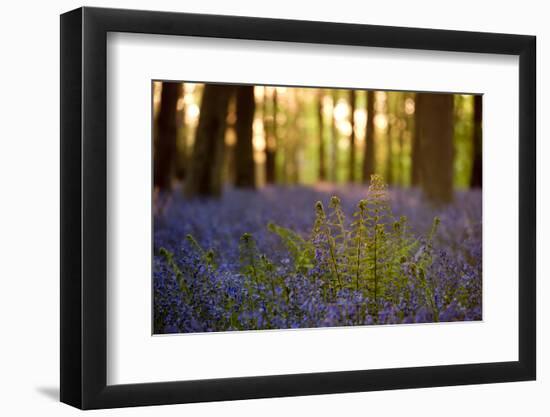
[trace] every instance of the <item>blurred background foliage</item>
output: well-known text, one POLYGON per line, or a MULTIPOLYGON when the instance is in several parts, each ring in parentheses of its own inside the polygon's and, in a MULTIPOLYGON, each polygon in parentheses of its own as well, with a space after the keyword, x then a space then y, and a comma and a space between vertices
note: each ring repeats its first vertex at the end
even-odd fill
POLYGON ((181 186, 188 197, 220 195, 226 186, 257 188, 272 185, 306 185, 368 183, 372 174, 381 174, 390 187, 422 187, 427 198, 439 204, 452 201, 454 190, 482 186, 481 159, 481 96, 473 95, 272 86, 229 85, 154 81, 152 90, 154 122, 154 181, 157 191, 181 186))

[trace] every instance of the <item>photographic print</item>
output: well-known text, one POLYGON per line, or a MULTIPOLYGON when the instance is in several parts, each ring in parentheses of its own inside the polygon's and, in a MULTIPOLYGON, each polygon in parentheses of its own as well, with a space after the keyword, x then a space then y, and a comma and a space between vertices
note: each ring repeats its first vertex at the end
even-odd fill
POLYGON ((482 319, 482 96, 474 94, 233 84, 174 81, 152 81, 153 205, 153 334, 163 334, 474 321, 482 319))

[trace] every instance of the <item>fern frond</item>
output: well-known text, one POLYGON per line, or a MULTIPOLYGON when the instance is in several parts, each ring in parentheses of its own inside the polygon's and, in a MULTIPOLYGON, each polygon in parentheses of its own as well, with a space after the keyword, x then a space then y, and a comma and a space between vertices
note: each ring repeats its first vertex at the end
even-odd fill
POLYGON ((164 258, 167 263, 169 267, 173 272, 175 274, 176 280, 180 289, 184 295, 186 299, 189 299, 190 295, 189 287, 186 285, 184 274, 174 259, 174 254, 168 250, 163 247, 159 251, 160 255, 164 258))
POLYGON ((216 260, 215 262, 216 255, 213 249, 204 250, 197 241, 191 234, 187 234, 186 239, 194 250, 199 256, 204 263, 211 268, 216 269, 217 267, 216 260))
POLYGON ((314 248, 311 242, 307 241, 297 233, 290 229, 279 226, 273 223, 269 223, 267 227, 269 231, 276 234, 280 238, 292 257, 296 270, 299 272, 305 273, 311 269, 314 265, 314 248))
POLYGON ((257 258, 259 257, 255 241, 250 233, 245 233, 240 237, 239 254, 241 266, 241 271, 244 275, 249 276, 258 284, 257 262, 257 258))

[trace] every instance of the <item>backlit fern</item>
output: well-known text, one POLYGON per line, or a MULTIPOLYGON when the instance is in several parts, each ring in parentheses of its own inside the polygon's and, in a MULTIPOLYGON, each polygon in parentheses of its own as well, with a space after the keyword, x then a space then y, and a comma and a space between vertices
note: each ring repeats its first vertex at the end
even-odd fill
MULTIPOLYGON (((270 229, 280 236, 296 262, 300 260, 301 267, 311 265, 313 279, 319 279, 327 289, 323 293, 328 301, 334 300, 341 289, 360 291, 369 301, 369 312, 376 317, 379 304, 385 301, 396 303, 405 289, 409 277, 408 272, 415 271, 417 277, 422 281, 422 275, 431 262, 432 240, 439 220, 435 217, 434 225, 424 245, 410 233, 406 218, 402 217, 396 220, 389 205, 386 187, 380 176, 373 174, 366 198, 359 202, 353 216, 353 221, 347 222, 338 197, 331 197, 328 214, 320 201, 315 205, 315 222, 309 239, 305 240, 290 230, 271 225, 270 229), (420 249, 420 256, 415 252, 420 249)), ((424 284, 429 299, 429 284, 424 284)))

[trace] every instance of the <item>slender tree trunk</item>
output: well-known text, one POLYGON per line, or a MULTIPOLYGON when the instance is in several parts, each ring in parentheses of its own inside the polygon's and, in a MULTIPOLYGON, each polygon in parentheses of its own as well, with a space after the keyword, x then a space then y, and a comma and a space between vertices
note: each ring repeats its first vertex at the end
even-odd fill
POLYGON ((237 89, 237 100, 236 104, 237 112, 236 132, 237 138, 235 150, 236 169, 235 186, 242 188, 255 188, 255 169, 253 149, 253 126, 255 107, 254 86, 239 86, 237 89))
POLYGON ((338 164, 338 142, 339 138, 338 131, 334 114, 334 110, 336 106, 338 97, 336 90, 332 90, 332 100, 333 102, 331 119, 332 139, 331 160, 331 178, 332 182, 337 182, 338 164))
POLYGON ((404 110, 406 97, 406 93, 398 93, 396 106, 397 108, 396 113, 397 135, 397 153, 396 176, 395 183, 400 186, 404 186, 403 171, 402 167, 403 161, 403 149, 404 141, 403 137, 407 126, 406 118, 406 114, 404 110))
POLYGON ((473 164, 470 184, 472 188, 482 188, 482 95, 474 95, 474 121, 473 144, 474 151, 473 164))
POLYGON ((279 104, 284 103, 278 106, 278 113, 282 115, 281 119, 285 122, 278 126, 278 143, 277 150, 278 154, 276 160, 276 174, 277 182, 283 184, 288 184, 288 175, 287 168, 290 157, 289 150, 289 138, 292 125, 289 119, 291 115, 288 109, 289 93, 287 90, 287 94, 281 95, 278 99, 279 104))
MULTIPOLYGON (((178 180, 182 181, 185 177, 185 172, 187 168, 187 160, 188 156, 187 145, 187 133, 185 123, 185 107, 182 107, 180 111, 178 109, 176 118, 177 122, 177 156, 175 166, 175 176, 178 180)), ((183 92, 183 83, 182 85, 182 94, 183 92)))
POLYGON ((420 99, 421 93, 415 95, 415 108, 414 127, 412 137, 411 164, 411 185, 416 186, 420 185, 421 181, 421 159, 420 150, 421 146, 420 123, 419 121, 421 116, 421 101, 420 99))
POLYGON ((222 191, 222 176, 223 160, 225 144, 224 139, 228 106, 230 98, 234 91, 234 87, 223 85, 208 84, 204 86, 198 126, 196 132, 193 153, 190 163, 189 174, 186 180, 185 193, 188 197, 201 196, 220 196, 222 191))
POLYGON ((288 92, 287 97, 290 101, 290 107, 287 112, 287 127, 285 130, 285 162, 286 182, 289 184, 296 184, 298 181, 298 171, 299 167, 298 154, 298 145, 300 133, 299 123, 300 105, 296 92, 296 90, 292 89, 288 92))
POLYGON ((224 167, 222 172, 223 184, 234 184, 235 174, 235 164, 236 124, 236 107, 234 90, 229 100, 228 104, 224 137, 224 156, 223 154, 224 167))
POLYGON ((262 99, 262 112, 261 117, 262 121, 262 125, 264 133, 264 140, 265 144, 264 151, 264 160, 262 166, 263 170, 258 171, 259 177, 257 180, 264 184, 267 184, 267 170, 266 166, 267 162, 267 156, 268 148, 270 143, 271 135, 270 131, 271 127, 267 113, 267 88, 265 85, 262 90, 263 90, 262 99))
POLYGON ((159 112, 156 123, 156 128, 154 142, 155 146, 154 171, 154 185, 161 189, 166 189, 170 188, 172 178, 175 172, 177 129, 177 102, 182 92, 182 83, 163 82, 162 86, 161 99, 159 112))
POLYGON ((396 183, 400 186, 404 186, 405 184, 403 164, 403 157, 404 151, 403 153, 404 143, 404 129, 400 129, 399 131, 398 144, 398 156, 397 175, 397 179, 396 183))
POLYGON ((353 183, 355 180, 356 153, 355 123, 354 121, 355 105, 356 99, 355 90, 351 89, 349 97, 350 105, 350 120, 351 124, 350 147, 349 172, 349 181, 353 183))
MULTIPOLYGON (((387 148, 386 161, 386 183, 389 185, 393 185, 394 181, 393 168, 393 127, 394 129, 393 123, 390 117, 388 117, 388 121, 386 133, 387 148)), ((388 113, 387 116, 391 116, 388 113)))
POLYGON ((324 91, 319 89, 318 104, 318 115, 319 137, 319 181, 326 181, 326 167, 325 154, 324 131, 323 103, 322 103, 324 91))
POLYGON ((370 90, 367 93, 367 110, 366 133, 366 137, 363 162, 363 183, 369 183, 371 176, 374 174, 375 162, 374 128, 374 92, 370 90))
POLYGON ((276 172, 275 168, 277 144, 277 91, 275 88, 273 92, 272 103, 272 119, 270 125, 269 134, 267 135, 266 152, 266 163, 265 167, 266 171, 266 182, 269 184, 274 184, 276 181, 276 172))
MULTIPOLYGON (((399 180, 398 173, 396 179, 395 161, 396 157, 395 150, 395 136, 399 134, 400 127, 399 123, 400 119, 399 106, 402 93, 389 93, 387 96, 387 111, 386 115, 388 120, 387 125, 386 137, 387 141, 386 170, 386 181, 388 185, 393 185, 399 180)), ((397 161, 399 164, 399 156, 397 156, 397 161)))
POLYGON ((421 138, 421 154, 422 158, 421 169, 421 182, 425 195, 432 201, 436 203, 447 203, 453 200, 453 170, 454 148, 453 140, 454 132, 453 108, 454 95, 448 94, 421 93, 417 96, 421 103, 422 112, 418 121, 420 122, 419 131, 421 138))

